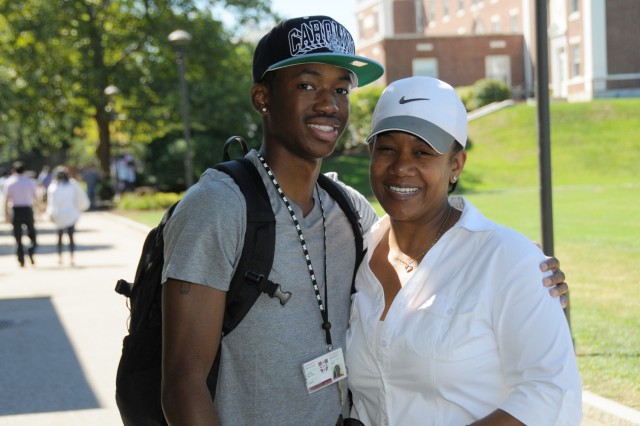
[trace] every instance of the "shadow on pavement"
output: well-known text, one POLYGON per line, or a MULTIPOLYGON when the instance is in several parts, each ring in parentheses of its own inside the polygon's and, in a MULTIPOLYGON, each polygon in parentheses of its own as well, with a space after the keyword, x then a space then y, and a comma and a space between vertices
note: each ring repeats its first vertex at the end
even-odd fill
POLYGON ((76 410, 99 408, 98 400, 89 385, 77 356, 49 296, 30 298, 0 300, 0 376, 2 383, 0 387, 0 416, 21 414, 76 410))
MULTIPOLYGON (((53 254, 57 253, 57 235, 56 231, 49 229, 37 229, 37 236, 38 246, 36 251, 36 255, 53 254), (44 235, 54 235, 55 243, 41 243, 44 235)), ((76 247, 75 248, 76 252, 85 251, 96 251, 110 249, 112 245, 90 244, 78 244, 78 241, 82 241, 82 235, 78 239, 77 235, 80 234, 94 232, 90 229, 82 229, 75 232, 76 247)), ((12 230, 0 230, 0 237, 11 237, 5 240, 11 243, 0 244, 0 256, 15 255, 16 246, 12 236, 13 236, 12 230)), ((68 239, 66 234, 62 238, 64 252, 68 251, 68 239)), ((26 235, 26 230, 23 236, 23 244, 27 247, 30 242, 26 235)), ((50 242, 52 238, 43 238, 50 242)))

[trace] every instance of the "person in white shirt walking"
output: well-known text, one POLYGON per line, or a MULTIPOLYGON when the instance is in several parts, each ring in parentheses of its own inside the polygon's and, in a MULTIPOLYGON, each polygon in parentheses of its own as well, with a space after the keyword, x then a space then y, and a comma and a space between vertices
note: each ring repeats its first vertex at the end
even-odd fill
POLYGON ((59 263, 63 264, 63 236, 66 232, 69 242, 70 265, 74 265, 74 259, 75 243, 74 239, 75 225, 80 216, 82 211, 87 210, 90 202, 87 196, 76 180, 70 177, 68 170, 64 167, 60 166, 54 170, 54 179, 47 189, 47 198, 48 202, 46 214, 54 224, 56 228, 58 237, 57 246, 57 250, 59 258, 59 263))
POLYGON ((455 90, 443 81, 427 77, 412 77, 391 83, 381 96, 372 116, 372 132, 368 139, 371 155, 370 176, 373 192, 388 215, 380 219, 367 236, 368 252, 358 272, 347 340, 346 360, 353 400, 351 415, 367 425, 513 425, 517 424, 578 425, 581 419, 581 384, 569 329, 560 305, 539 283, 545 278, 538 265, 546 257, 529 239, 510 229, 489 221, 463 197, 448 197, 455 188, 466 161, 467 113, 455 90))

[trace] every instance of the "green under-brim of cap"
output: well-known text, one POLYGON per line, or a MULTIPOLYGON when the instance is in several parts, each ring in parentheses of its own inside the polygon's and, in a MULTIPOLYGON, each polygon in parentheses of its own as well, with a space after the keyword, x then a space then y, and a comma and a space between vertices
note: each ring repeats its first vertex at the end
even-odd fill
POLYGON ((332 65, 349 70, 354 73, 357 79, 357 87, 362 87, 376 80, 382 76, 384 72, 384 67, 376 61, 361 56, 333 53, 317 53, 313 54, 308 54, 290 58, 271 65, 266 71, 270 71, 295 65, 307 63, 319 63, 332 65))

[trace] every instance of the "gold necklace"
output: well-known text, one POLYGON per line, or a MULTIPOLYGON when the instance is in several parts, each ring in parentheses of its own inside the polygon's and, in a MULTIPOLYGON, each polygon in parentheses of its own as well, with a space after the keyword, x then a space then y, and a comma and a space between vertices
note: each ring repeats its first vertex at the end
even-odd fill
POLYGON ((442 235, 444 228, 450 216, 452 208, 450 204, 449 206, 448 213, 440 228, 438 233, 436 237, 429 247, 408 262, 403 260, 396 256, 395 259, 405 265, 404 267, 406 272, 409 273, 414 269, 412 265, 420 258, 424 255, 432 248, 442 235))

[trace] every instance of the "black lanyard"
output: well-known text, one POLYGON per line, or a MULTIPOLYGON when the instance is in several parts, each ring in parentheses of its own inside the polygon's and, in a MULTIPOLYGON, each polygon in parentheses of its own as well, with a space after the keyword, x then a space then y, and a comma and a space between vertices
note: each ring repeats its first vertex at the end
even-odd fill
MULTIPOLYGON (((330 330, 331 324, 328 319, 328 305, 323 304, 315 274, 305 240, 298 220, 289 201, 283 192, 275 176, 266 162, 262 155, 258 154, 259 159, 290 214, 296 229, 306 262, 311 281, 315 294, 323 321, 322 328, 325 332, 325 338, 328 350, 332 350, 332 342, 330 330)), ((328 302, 327 291, 327 277, 326 244, 326 219, 324 209, 321 201, 317 182, 316 185, 316 191, 322 215, 323 225, 324 268, 325 276, 324 299, 328 302)))

